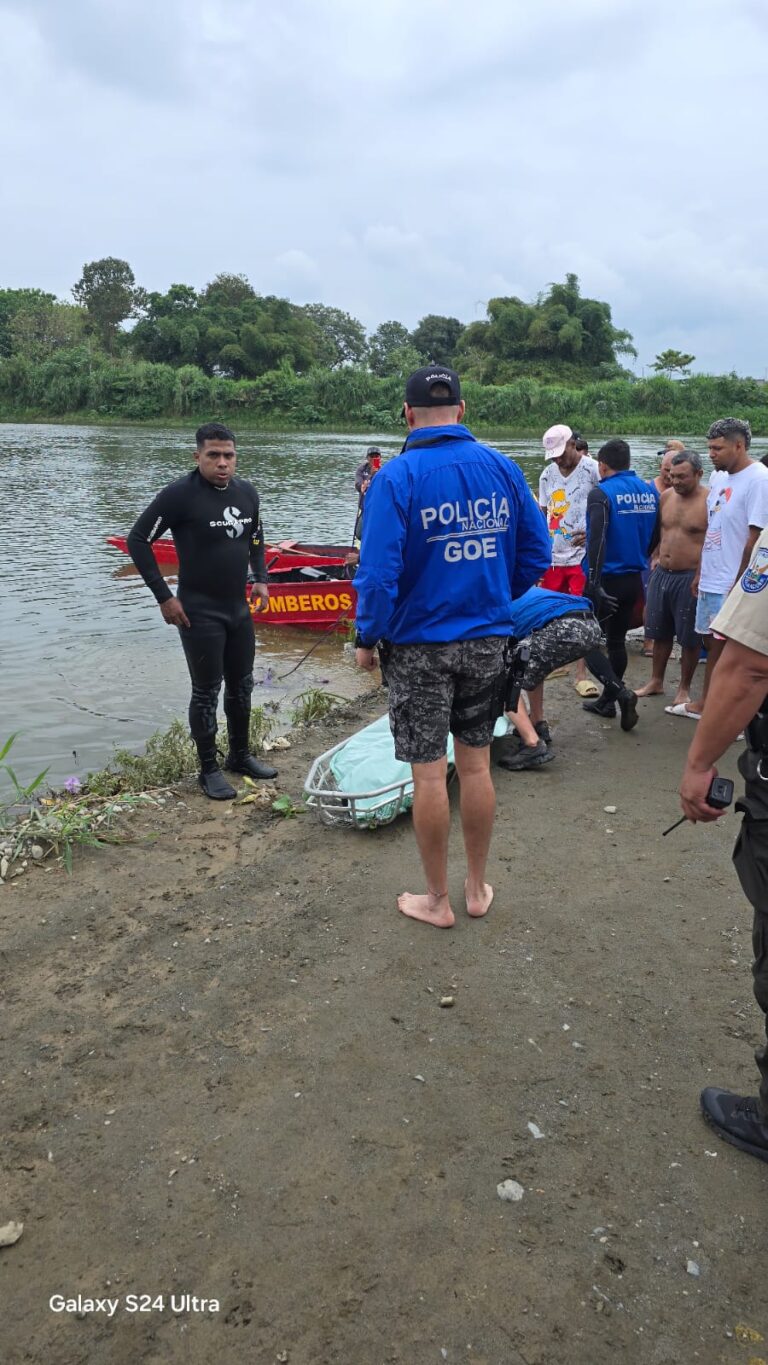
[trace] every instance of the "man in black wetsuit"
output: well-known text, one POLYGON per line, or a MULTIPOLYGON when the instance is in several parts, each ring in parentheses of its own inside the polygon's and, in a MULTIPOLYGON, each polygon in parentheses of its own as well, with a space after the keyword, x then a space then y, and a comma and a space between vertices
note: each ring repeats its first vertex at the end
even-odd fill
POLYGON ((128 548, 136 566, 156 598, 165 622, 178 627, 192 682, 189 722, 200 760, 200 785, 207 796, 219 800, 234 799, 236 792, 219 769, 216 746, 218 699, 223 676, 225 686, 224 703, 230 746, 224 766, 229 770, 262 779, 275 777, 278 771, 249 754, 249 728, 255 647, 253 627, 246 597, 249 562, 256 581, 251 590, 262 610, 268 602, 267 575, 258 493, 252 484, 234 476, 237 463, 234 434, 223 424, 207 423, 196 432, 195 470, 166 486, 140 516, 128 535, 128 548), (168 528, 173 536, 179 560, 178 594, 174 597, 159 569, 151 545, 168 528))

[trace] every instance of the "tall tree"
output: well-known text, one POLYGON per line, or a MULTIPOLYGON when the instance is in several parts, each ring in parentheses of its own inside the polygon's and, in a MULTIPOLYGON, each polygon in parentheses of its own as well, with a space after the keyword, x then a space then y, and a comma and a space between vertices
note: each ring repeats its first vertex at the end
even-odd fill
POLYGON ((114 350, 120 324, 131 317, 137 316, 146 299, 145 292, 136 286, 134 274, 128 262, 117 258, 110 257, 85 264, 80 280, 73 287, 72 293, 76 301, 86 309, 89 324, 109 353, 114 350))
POLYGON ((216 275, 212 281, 207 284, 201 294, 201 302, 205 305, 214 305, 237 308, 246 301, 257 298, 257 294, 250 282, 244 274, 223 272, 216 275))
POLYGON ((52 305, 57 302, 54 295, 37 288, 20 288, 18 289, 0 289, 0 357, 11 355, 14 346, 12 327, 13 319, 20 310, 33 309, 45 304, 52 305))
POLYGON ((454 317, 429 314, 421 319, 411 335, 411 342, 427 363, 434 362, 450 366, 453 365, 457 344, 465 328, 464 324, 454 317))
POLYGON ((198 294, 192 286, 177 283, 172 285, 166 294, 152 292, 147 297, 143 316, 137 323, 130 335, 130 348, 135 355, 150 361, 178 365, 197 363, 200 332, 198 313, 198 294))
POLYGON ((667 349, 658 354, 652 364, 652 368, 660 373, 666 373, 670 378, 675 371, 684 375, 697 358, 693 355, 681 352, 674 349, 667 349))
POLYGON ((380 324, 371 336, 369 346, 369 365, 374 374, 380 377, 388 377, 400 373, 402 366, 402 358, 397 354, 410 345, 410 335, 407 328, 398 321, 388 321, 380 324))
POLYGON ((85 327, 84 310, 77 306, 42 298, 30 302, 15 312, 10 324, 12 353, 34 362, 46 360, 59 351, 77 346, 82 340, 85 327))
POLYGON ((488 321, 471 324, 459 339, 458 352, 468 365, 470 374, 486 382, 500 382, 536 367, 542 372, 567 372, 587 375, 605 372, 605 367, 616 367, 618 354, 636 354, 630 334, 613 327, 610 307, 607 303, 582 296, 577 275, 568 274, 564 282, 552 284, 530 304, 515 297, 491 299, 487 306, 488 321))
POLYGON ((303 306, 302 310, 314 323, 318 332, 318 345, 317 360, 320 365, 333 369, 350 364, 363 364, 367 357, 368 347, 364 326, 349 314, 339 309, 318 303, 303 306))

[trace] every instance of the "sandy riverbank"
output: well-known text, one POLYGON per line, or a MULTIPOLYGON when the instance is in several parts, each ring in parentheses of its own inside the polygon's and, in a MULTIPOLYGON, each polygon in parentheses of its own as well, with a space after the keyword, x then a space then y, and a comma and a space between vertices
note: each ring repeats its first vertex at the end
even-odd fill
MULTIPOLYGON (((443 1361, 493 1365, 742 1362, 768 1354, 768 1345, 739 1343, 740 1323, 768 1337, 764 1284, 766 1167, 719 1142, 696 1112, 700 1085, 717 1082, 751 1089, 759 1019, 750 995, 750 914, 729 863, 736 819, 659 838, 677 812, 676 787, 691 728, 648 699, 633 735, 583 713, 566 679, 547 688, 559 760, 536 774, 496 773, 499 802, 491 871, 497 897, 489 918, 440 933, 397 916, 395 893, 419 883, 410 819, 373 834, 324 830, 307 815, 282 821, 259 809, 211 806, 189 788, 150 817, 155 839, 80 857, 70 880, 58 868, 36 870, 0 892, 3 955, 3 1182, 0 1215, 26 1224, 21 1241, 0 1253, 3 1360, 58 1365, 273 1365, 426 1365, 443 1361), (53 1294, 121 1299, 113 1318, 52 1313, 47 1302, 53 1294), (219 1300, 220 1312, 171 1314, 168 1297, 186 1293, 219 1300), (165 1296, 165 1309, 132 1315, 124 1297, 130 1293, 165 1296), (521 1202, 501 1203, 496 1186, 508 1178, 524 1186, 521 1202)), ((297 739, 281 760, 280 788, 297 796, 313 755, 385 708, 380 694, 297 739)), ((458 909, 461 874, 456 842, 452 882, 458 909)), ((722 770, 735 776, 735 750, 722 770)), ((632 658, 636 681, 647 666, 632 658)))

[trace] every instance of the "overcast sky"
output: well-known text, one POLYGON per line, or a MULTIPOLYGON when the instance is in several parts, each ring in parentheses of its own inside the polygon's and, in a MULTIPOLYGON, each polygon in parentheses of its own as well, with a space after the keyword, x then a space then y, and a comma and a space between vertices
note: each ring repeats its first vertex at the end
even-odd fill
POLYGON ((0 139, 4 209, 0 221, 0 286, 40 285, 66 298, 86 261, 112 254, 127 259, 144 287, 163 290, 176 281, 202 286, 221 269, 246 273, 258 291, 340 306, 371 327, 393 317, 412 327, 428 311, 480 319, 490 297, 511 293, 527 298, 574 270, 585 293, 610 301, 615 323, 634 333, 641 368, 667 345, 695 353, 696 369, 765 375, 768 370, 768 184, 765 147, 768 94, 768 0, 351 0, 0 0, 0 139))

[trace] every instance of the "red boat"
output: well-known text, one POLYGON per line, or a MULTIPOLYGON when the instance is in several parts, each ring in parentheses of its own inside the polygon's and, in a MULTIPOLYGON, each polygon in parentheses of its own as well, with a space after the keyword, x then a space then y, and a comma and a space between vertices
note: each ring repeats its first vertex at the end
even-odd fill
MULTIPOLYGON (((346 573, 345 560, 351 547, 283 541, 265 548, 269 590, 269 606, 267 611, 258 611, 251 605, 251 612, 254 622, 267 625, 290 626, 313 630, 344 631, 356 615, 356 594, 353 583, 346 573)), ((153 543, 152 547, 159 565, 170 571, 178 567, 176 548, 171 537, 162 537, 153 543)), ((110 535, 106 542, 123 553, 128 554, 126 537, 110 535)))
MULTIPOLYGON (((336 545, 319 545, 286 540, 265 547, 266 560, 268 572, 281 572, 295 568, 308 566, 319 567, 343 566, 351 547, 336 545)), ((178 561, 175 543, 171 537, 161 537, 153 543, 152 548, 158 563, 167 567, 177 566, 178 561)), ((122 536, 108 536, 106 543, 128 555, 127 538, 122 536)))

